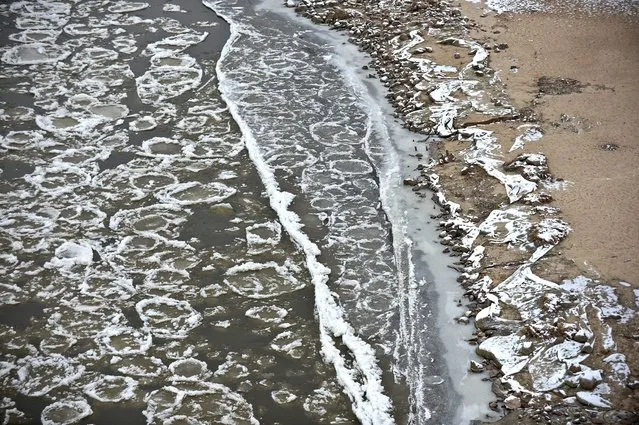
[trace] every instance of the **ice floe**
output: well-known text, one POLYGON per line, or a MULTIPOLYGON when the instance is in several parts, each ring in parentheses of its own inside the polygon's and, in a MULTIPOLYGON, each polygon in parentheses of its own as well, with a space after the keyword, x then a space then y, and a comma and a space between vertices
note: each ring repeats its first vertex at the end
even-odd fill
POLYGON ((65 400, 57 401, 45 407, 42 412, 41 417, 41 421, 43 425, 68 425, 76 423, 85 418, 91 415, 93 411, 88 403, 83 399, 67 399, 65 400))
POLYGON ((136 396, 136 392, 138 384, 134 379, 128 377, 109 375, 103 375, 92 382, 84 386, 83 391, 90 397, 101 402, 121 402, 132 399, 136 396))
POLYGON ((148 8, 149 4, 145 2, 136 2, 122 1, 118 1, 108 7, 108 11, 114 13, 126 13, 139 11, 148 8))
POLYGON ((174 98, 190 90, 197 88, 201 82, 203 71, 194 59, 187 55, 169 57, 167 58, 153 58, 151 68, 143 75, 136 79, 137 90, 140 98, 143 103, 156 105, 166 100, 174 98))
POLYGON ((22 65, 45 64, 55 63, 65 59, 72 53, 59 45, 40 43, 32 43, 14 46, 5 52, 2 57, 2 61, 10 65, 22 65))
POLYGON ((48 263, 53 267, 69 268, 77 265, 82 266, 86 266, 90 265, 93 259, 93 249, 89 246, 85 244, 80 244, 73 242, 65 242, 56 249, 54 258, 48 263))
POLYGON ((69 385, 80 377, 84 371, 85 367, 65 357, 61 356, 42 357, 36 356, 28 356, 18 360, 19 368, 17 372, 17 378, 12 383, 22 394, 33 396, 41 396, 46 394, 55 388, 69 385))
POLYGON ((255 319, 260 320, 266 323, 281 323, 288 314, 288 311, 285 309, 274 305, 265 306, 253 307, 244 312, 246 316, 255 319))
POLYGON ((218 203, 232 196, 236 193, 236 189, 219 182, 213 182, 208 184, 197 182, 191 182, 187 183, 182 183, 172 184, 167 186, 155 195, 161 202, 172 203, 179 205, 191 205, 205 203, 218 203))
POLYGON ((270 298, 302 289, 305 285, 302 281, 298 280, 287 265, 280 265, 274 262, 262 263, 249 262, 233 267, 227 270, 224 282, 232 291, 249 298, 262 299, 270 298))
POLYGON ((173 299, 166 297, 155 297, 140 301, 136 305, 136 310, 141 318, 152 334, 160 338, 175 339, 185 338, 188 334, 190 330, 200 325, 202 320, 201 314, 191 307, 187 301, 173 299))
POLYGON ((253 414, 252 408, 241 395, 232 391, 224 385, 201 382, 194 388, 175 386, 168 386, 150 393, 146 398, 146 408, 143 412, 149 423, 154 423, 160 421, 164 423, 174 423, 174 419, 180 421, 191 417, 200 423, 244 423, 254 425, 260 424, 253 414))
POLYGON ((150 349, 152 342, 152 335, 146 331, 134 329, 129 327, 121 326, 112 326, 105 329, 98 334, 98 339, 103 350, 108 353, 121 356, 135 354, 142 354, 146 352, 150 349))

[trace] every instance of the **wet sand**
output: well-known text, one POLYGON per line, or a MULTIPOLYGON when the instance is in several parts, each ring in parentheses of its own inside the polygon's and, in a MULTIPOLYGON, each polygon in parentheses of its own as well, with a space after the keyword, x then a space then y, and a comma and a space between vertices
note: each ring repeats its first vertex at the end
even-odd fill
MULTIPOLYGON (((567 181, 567 189, 552 192, 556 203, 574 230, 562 244, 563 253, 586 273, 601 277, 604 281, 623 280, 639 287, 639 244, 639 226, 636 219, 639 203, 638 171, 639 147, 636 136, 639 126, 636 118, 639 114, 639 86, 636 81, 636 72, 639 67, 639 26, 636 18, 622 15, 584 15, 564 10, 548 13, 502 14, 488 13, 474 4, 463 2, 463 12, 479 24, 473 36, 492 45, 506 43, 508 47, 491 55, 490 65, 498 72, 516 108, 532 107, 541 124, 544 136, 539 142, 526 145, 524 152, 545 152, 552 174, 567 181), (574 79, 576 87, 558 92, 543 93, 538 81, 544 77, 574 79)), ((506 160, 511 160, 516 155, 507 153, 506 160)))

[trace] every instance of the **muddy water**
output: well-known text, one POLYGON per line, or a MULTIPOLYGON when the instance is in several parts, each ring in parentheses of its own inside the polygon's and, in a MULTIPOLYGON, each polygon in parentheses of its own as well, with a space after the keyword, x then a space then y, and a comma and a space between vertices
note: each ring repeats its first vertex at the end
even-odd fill
POLYGON ((313 293, 302 257, 281 227, 263 194, 264 188, 246 153, 239 132, 217 92, 215 64, 229 35, 226 23, 196 0, 173 5, 96 2, 26 2, 3 4, 2 125, 0 260, 2 313, 0 317, 2 412, 11 421, 54 423, 255 423, 322 423, 328 415, 336 423, 354 423, 352 412, 332 373, 319 357, 313 293))
POLYGON ((353 53, 339 54, 342 41, 274 11, 280 5, 230 1, 128 2, 54 2, 29 0, 0 5, 1 68, 0 115, 0 303, 0 409, 9 423, 246 424, 454 423, 463 409, 448 372, 436 326, 435 292, 423 282, 451 278, 440 255, 426 255, 428 243, 411 244, 410 233, 425 241, 434 238, 432 224, 424 234, 419 216, 406 223, 405 211, 421 216, 401 184, 403 163, 396 155, 399 141, 414 137, 390 119, 390 111, 376 106, 384 94, 351 71, 362 67, 353 53))

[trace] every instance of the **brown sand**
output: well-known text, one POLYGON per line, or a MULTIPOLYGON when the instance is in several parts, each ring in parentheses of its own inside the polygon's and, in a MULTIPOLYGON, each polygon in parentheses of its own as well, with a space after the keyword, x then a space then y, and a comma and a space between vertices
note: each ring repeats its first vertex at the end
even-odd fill
MULTIPOLYGON (((639 224, 637 220, 639 209, 639 85, 637 78, 639 67, 639 23, 623 16, 579 16, 560 13, 511 14, 482 16, 484 10, 472 3, 462 2, 464 13, 480 25, 472 36, 491 43, 508 43, 508 49, 491 53, 491 67, 500 71, 500 75, 515 106, 521 108, 532 106, 542 125, 544 136, 539 142, 527 144, 524 151, 546 153, 553 175, 570 182, 568 189, 551 192, 558 206, 575 231, 562 243, 563 252, 582 269, 600 274, 604 280, 621 279, 639 287, 639 224), (575 92, 566 94, 539 94, 538 80, 542 77, 557 77, 575 79, 583 86, 575 92), (618 145, 617 150, 605 150, 600 147, 606 144, 618 145), (512 72, 510 67, 517 67, 517 72, 512 72)), ((511 154, 505 154, 507 159, 523 152, 519 150, 511 154)), ((505 153, 511 146, 504 146, 505 153)))

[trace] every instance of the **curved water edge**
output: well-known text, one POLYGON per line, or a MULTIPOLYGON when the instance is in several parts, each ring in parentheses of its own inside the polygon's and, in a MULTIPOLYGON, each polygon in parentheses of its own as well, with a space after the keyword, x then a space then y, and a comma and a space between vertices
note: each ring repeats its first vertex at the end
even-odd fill
POLYGON ((231 47, 240 35, 241 31, 236 23, 220 9, 219 3, 212 3, 205 0, 204 4, 210 7, 230 24, 231 36, 224 48, 216 68, 218 76, 220 92, 236 122, 242 130, 244 142, 250 157, 257 168, 270 200, 271 207, 275 210, 282 225, 306 256, 306 264, 315 288, 315 305, 319 322, 322 354, 325 360, 334 366, 338 380, 353 402, 353 411, 363 424, 394 424, 391 413, 391 401, 384 393, 379 370, 372 347, 356 335, 355 331, 343 316, 343 312, 337 303, 327 284, 329 278, 330 270, 319 261, 320 250, 303 231, 299 216, 287 208, 293 200, 293 195, 281 190, 273 171, 267 164, 250 127, 241 116, 237 106, 230 97, 230 90, 221 65, 228 54, 231 47), (340 351, 345 346, 354 359, 355 367, 349 367, 347 359, 340 351))
MULTIPOLYGON (((427 218, 434 205, 430 200, 419 199, 402 185, 404 170, 413 170, 419 161, 411 154, 417 135, 406 131, 392 116, 392 109, 383 96, 385 90, 379 82, 367 79, 360 69, 369 60, 353 46, 345 44, 346 38, 325 28, 313 26, 285 8, 277 1, 269 0, 255 5, 257 13, 282 15, 299 28, 293 37, 300 35, 303 28, 312 28, 312 35, 331 46, 326 63, 337 69, 351 91, 359 101, 358 107, 365 111, 366 122, 365 133, 359 139, 378 183, 382 209, 389 222, 397 297, 393 344, 377 344, 377 355, 359 338, 349 349, 355 348, 355 368, 365 372, 366 379, 372 379, 375 385, 366 389, 365 394, 372 389, 377 399, 386 402, 385 393, 390 389, 379 386, 383 375, 375 364, 392 350, 392 366, 396 384, 405 381, 410 390, 407 422, 417 424, 428 423, 431 419, 444 423, 464 423, 488 415, 487 403, 492 399, 488 384, 466 371, 469 360, 476 358, 471 347, 463 339, 470 336, 470 330, 454 324, 453 319, 464 312, 456 302, 462 298, 462 290, 455 280, 456 274, 446 267, 453 261, 439 252, 435 224, 427 218), (447 383, 455 389, 446 389, 447 383)), ((330 270, 316 260, 322 252, 302 230, 304 220, 289 208, 292 201, 291 195, 279 189, 274 170, 269 167, 250 124, 244 120, 237 98, 233 99, 233 87, 222 66, 239 37, 254 37, 256 28, 241 22, 248 6, 243 6, 243 15, 225 8, 224 3, 204 0, 205 4, 230 23, 232 34, 217 65, 221 91, 236 121, 240 123, 251 158, 256 164, 269 193, 272 207, 277 211, 284 226, 305 252, 316 288, 316 307, 318 311, 325 359, 336 367, 338 378, 353 402, 353 410, 362 423, 391 423, 390 406, 384 404, 381 410, 372 411, 353 378, 358 373, 347 369, 334 340, 335 323, 340 323, 338 337, 346 326, 348 336, 360 330, 350 326, 342 306, 335 302, 327 285, 330 270)), ((403 417, 396 405, 396 416, 403 417)), ((304 33, 304 40, 312 37, 304 33)))

